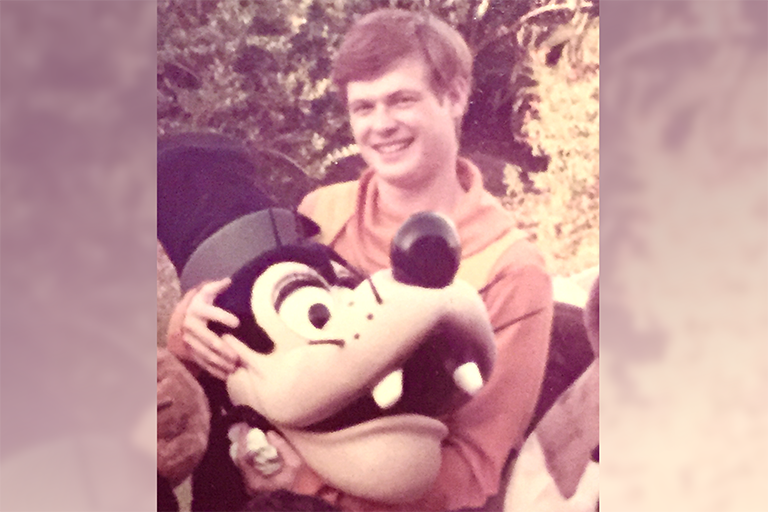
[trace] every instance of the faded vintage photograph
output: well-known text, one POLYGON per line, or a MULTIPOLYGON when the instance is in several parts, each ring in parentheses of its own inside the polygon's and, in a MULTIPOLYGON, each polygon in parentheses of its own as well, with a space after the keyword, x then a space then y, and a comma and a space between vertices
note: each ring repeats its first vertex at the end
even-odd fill
POLYGON ((596 510, 613 510, 736 511, 768 509, 768 344, 768 3, 761 0, 483 1, 102 1, 3 1, 0 9, 0 509, 24 511, 385 509, 502 510, 596 510), (596 395, 599 323, 599 446, 596 395), (385 7, 407 13, 365 17, 385 7), (483 245, 503 233, 493 251, 483 245))
POLYGON ((157 63, 158 207, 158 404, 158 471, 158 510, 457 510, 596 511, 599 491, 599 207, 600 13, 597 1, 526 0, 522 1, 189 1, 158 1, 157 63))

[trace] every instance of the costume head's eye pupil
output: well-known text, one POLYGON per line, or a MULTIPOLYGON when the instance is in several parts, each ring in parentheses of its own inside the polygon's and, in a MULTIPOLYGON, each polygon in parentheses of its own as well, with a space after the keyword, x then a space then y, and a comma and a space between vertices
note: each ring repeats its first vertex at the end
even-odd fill
POLYGON ((314 327, 318 329, 322 329, 326 324, 329 320, 331 315, 330 311, 327 306, 321 303, 317 303, 312 305, 309 309, 308 314, 309 320, 314 327))

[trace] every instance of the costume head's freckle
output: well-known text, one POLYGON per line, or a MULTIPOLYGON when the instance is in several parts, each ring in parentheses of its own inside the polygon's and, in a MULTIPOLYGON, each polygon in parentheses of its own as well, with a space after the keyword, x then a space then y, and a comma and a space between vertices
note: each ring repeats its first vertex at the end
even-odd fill
POLYGON ((373 314, 368 313, 370 314, 367 315, 367 319, 370 320, 374 319, 373 318, 373 314))
POLYGON ((357 332, 354 336, 354 340, 355 338, 356 340, 360 338, 360 334, 358 333, 357 332))

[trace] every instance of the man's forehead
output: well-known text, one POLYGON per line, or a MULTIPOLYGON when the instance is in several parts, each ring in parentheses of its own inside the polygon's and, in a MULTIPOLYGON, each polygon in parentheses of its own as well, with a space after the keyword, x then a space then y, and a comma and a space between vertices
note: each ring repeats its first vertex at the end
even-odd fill
POLYGON ((377 76, 366 80, 352 80, 347 85, 347 98, 349 103, 362 99, 371 99, 392 94, 404 90, 422 90, 430 88, 428 68, 423 58, 416 56, 409 56, 397 60, 384 71, 377 76))

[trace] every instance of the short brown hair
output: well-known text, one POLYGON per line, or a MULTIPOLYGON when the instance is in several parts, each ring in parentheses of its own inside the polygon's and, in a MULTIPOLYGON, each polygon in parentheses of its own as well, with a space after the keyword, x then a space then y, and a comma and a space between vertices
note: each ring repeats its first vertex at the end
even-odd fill
POLYGON ((463 78, 471 87, 472 67, 472 55, 465 41, 459 32, 443 21, 426 12, 416 12, 398 9, 381 9, 368 14, 359 19, 347 33, 334 62, 331 78, 345 102, 348 82, 363 80, 372 80, 382 75, 398 60, 413 55, 422 56, 431 71, 431 84, 435 93, 442 95, 456 78, 463 78))

